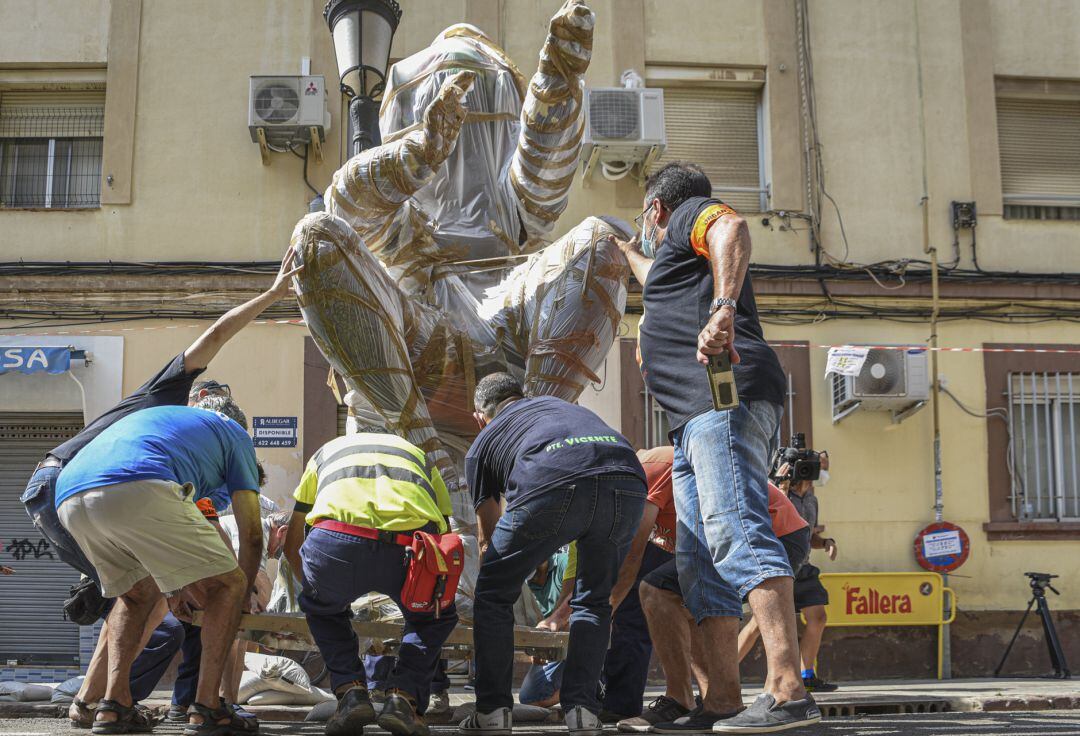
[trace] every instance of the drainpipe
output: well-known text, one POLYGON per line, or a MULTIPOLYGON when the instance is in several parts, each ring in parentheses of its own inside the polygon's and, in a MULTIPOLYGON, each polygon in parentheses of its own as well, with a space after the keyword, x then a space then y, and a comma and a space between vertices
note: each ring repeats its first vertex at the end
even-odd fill
MULTIPOLYGON (((919 124, 922 146, 922 196, 920 202, 923 217, 922 238, 923 252, 930 256, 931 265, 932 307, 928 345, 930 349, 932 401, 934 483, 934 516, 936 523, 943 520, 943 497, 940 420, 940 382, 938 366, 939 266, 937 248, 930 245, 930 199, 928 189, 925 114, 919 23, 918 0, 913 0, 917 73, 917 86, 919 102, 919 124)), ((951 679, 951 645, 950 626, 946 624, 940 627, 942 659, 942 679, 951 679)), ((948 574, 942 574, 943 585, 948 587, 948 574)), ((944 611, 943 616, 947 619, 950 612, 944 611)))

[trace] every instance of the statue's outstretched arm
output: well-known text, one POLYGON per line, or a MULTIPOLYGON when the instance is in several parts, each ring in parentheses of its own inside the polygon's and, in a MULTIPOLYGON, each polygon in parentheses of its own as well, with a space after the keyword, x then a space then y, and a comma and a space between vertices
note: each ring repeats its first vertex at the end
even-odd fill
POLYGON ((549 32, 541 52, 537 71, 530 81, 521 116, 522 130, 510 171, 510 180, 528 238, 547 234, 566 205, 568 191, 574 177, 583 128, 582 101, 584 76, 590 61, 595 16, 583 0, 567 0, 549 23, 549 32))
POLYGON ((438 94, 425 111, 422 122, 418 128, 387 144, 363 151, 352 158, 336 172, 325 196, 327 211, 345 219, 362 236, 371 251, 377 254, 392 236, 386 224, 410 196, 431 179, 453 149, 466 113, 462 100, 475 79, 474 73, 465 71, 449 77, 442 85, 438 94))

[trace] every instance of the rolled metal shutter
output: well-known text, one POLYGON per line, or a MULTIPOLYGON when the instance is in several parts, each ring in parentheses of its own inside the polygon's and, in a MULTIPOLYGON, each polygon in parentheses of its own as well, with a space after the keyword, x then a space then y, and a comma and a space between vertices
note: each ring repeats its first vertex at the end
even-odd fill
POLYGON ((0 663, 72 665, 79 663, 79 627, 64 618, 61 606, 70 588, 79 578, 78 573, 57 558, 37 531, 19 500, 36 465, 47 452, 76 434, 83 426, 82 414, 50 413, 30 414, 0 413, 0 563, 16 569, 15 576, 0 576, 0 663))
POLYGON ((104 89, 91 90, 55 91, 0 91, 0 137, 9 138, 98 138, 103 136, 105 95, 104 89))
POLYGON ((759 147, 759 91, 755 90, 702 87, 664 87, 664 107, 667 147, 652 171, 671 161, 685 161, 698 164, 704 169, 714 187, 714 194, 740 212, 757 212, 762 210, 761 197, 762 184, 759 147))
POLYGON ((997 108, 1002 185, 1006 204, 1072 207, 1080 207, 1080 100, 1050 100, 998 97, 997 108))

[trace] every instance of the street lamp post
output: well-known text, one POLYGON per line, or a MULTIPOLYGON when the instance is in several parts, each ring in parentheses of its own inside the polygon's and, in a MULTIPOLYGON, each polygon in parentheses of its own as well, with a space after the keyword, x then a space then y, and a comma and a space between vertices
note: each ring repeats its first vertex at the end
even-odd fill
POLYGON ((340 91, 349 98, 350 156, 381 143, 378 121, 380 98, 384 89, 392 39, 401 17, 402 12, 396 0, 329 0, 324 9, 324 16, 332 34, 340 80, 340 91))

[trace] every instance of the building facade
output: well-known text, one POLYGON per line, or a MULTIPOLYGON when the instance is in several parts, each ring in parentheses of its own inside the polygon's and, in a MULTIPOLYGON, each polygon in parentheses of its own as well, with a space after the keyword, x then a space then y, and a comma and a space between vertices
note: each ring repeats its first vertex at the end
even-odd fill
MULTIPOLYGON (((792 384, 784 432, 800 431, 833 458, 832 481, 819 491, 825 533, 840 545, 837 561, 813 557, 824 572, 915 571, 913 539, 935 516, 933 422, 929 403, 902 418, 861 406, 834 422, 834 380, 824 378, 828 345, 928 346, 936 308, 938 346, 965 350, 939 353, 942 514, 970 537, 971 556, 950 580, 960 605, 950 638, 954 676, 990 674, 1028 599, 1027 570, 1062 574, 1061 597, 1052 600, 1069 654, 1080 659, 1080 484, 1080 278, 1080 4, 1056 0, 591 0, 597 20, 589 87, 615 87, 626 69, 663 90, 668 148, 660 160, 689 159, 703 163, 720 196, 742 212, 751 226, 754 284, 768 340, 775 343, 792 384), (929 249, 939 260, 940 290, 933 298, 929 249)), ((0 374, 0 561, 22 569, 0 606, 25 623, 0 634, 2 659, 24 666, 77 665, 79 633, 53 613, 70 580, 37 542, 17 499, 38 455, 145 380, 221 313, 267 286, 295 224, 344 158, 344 128, 333 51, 319 0, 191 0, 0 0, 0 347, 69 346, 76 359, 65 373, 0 374), (245 125, 249 76, 306 72, 326 77, 330 125, 321 152, 272 153, 266 166, 245 125), (48 619, 50 646, 29 635, 48 619)), ((282 304, 226 346, 206 375, 228 384, 249 417, 297 418, 297 446, 260 448, 274 500, 287 500, 308 455, 339 430, 341 411, 295 305, 282 304)), ((452 22, 472 22, 501 45, 527 76, 532 73, 556 0, 410 0, 392 45, 393 59, 415 53, 452 22)), ((633 285, 620 336, 582 401, 641 446, 666 442, 663 418, 644 392, 634 359, 641 289, 633 285)), ((933 672, 933 628, 829 630, 820 663, 827 677, 925 675, 933 672)), ((597 171, 577 179, 553 238, 590 214, 635 218, 642 208, 642 187, 634 175, 611 181, 597 171)), ((1048 668, 1037 628, 1028 628, 1007 671, 1039 672, 1048 668)))

